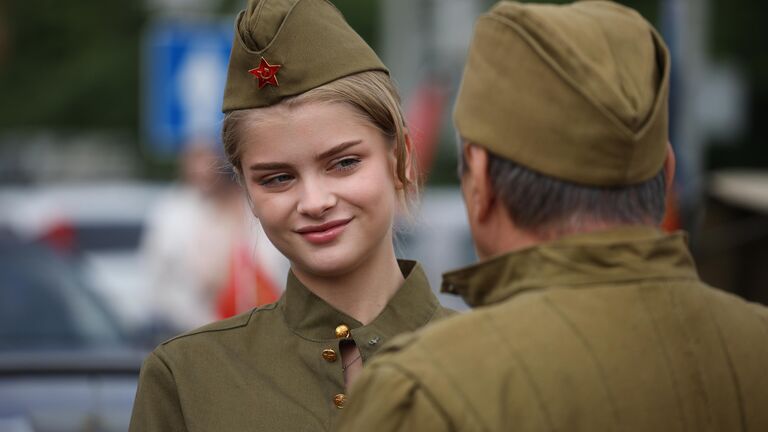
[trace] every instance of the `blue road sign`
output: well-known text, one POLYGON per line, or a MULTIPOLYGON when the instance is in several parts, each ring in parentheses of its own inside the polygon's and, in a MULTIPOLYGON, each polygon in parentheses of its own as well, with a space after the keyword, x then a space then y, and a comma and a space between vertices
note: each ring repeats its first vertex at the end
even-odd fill
POLYGON ((220 141, 221 106, 228 62, 233 35, 232 19, 213 22, 157 22, 146 31, 143 45, 142 108, 142 127, 146 141, 152 154, 158 157, 176 156, 186 143, 192 140, 220 141))

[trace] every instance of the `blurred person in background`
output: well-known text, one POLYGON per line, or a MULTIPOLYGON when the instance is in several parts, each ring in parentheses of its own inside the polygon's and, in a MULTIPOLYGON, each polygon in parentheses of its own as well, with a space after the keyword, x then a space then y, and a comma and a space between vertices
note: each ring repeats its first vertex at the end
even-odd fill
POLYGON ((278 302, 193 331, 161 344, 144 362, 132 416, 131 431, 296 430, 331 430, 346 401, 346 389, 382 344, 398 334, 418 328, 451 313, 438 303, 419 264, 396 259, 393 243, 393 223, 398 209, 404 209, 416 188, 411 148, 398 97, 385 65, 327 0, 251 0, 237 19, 224 99, 223 141, 228 158, 248 196, 252 212, 273 244, 289 259, 291 267, 285 292, 278 302))
POLYGON ((214 143, 206 141, 190 141, 184 149, 180 161, 180 181, 162 197, 148 216, 146 232, 142 240, 142 252, 149 278, 151 299, 157 317, 175 333, 188 330, 210 322, 216 318, 215 301, 218 289, 222 286, 226 269, 229 246, 228 226, 219 223, 218 213, 214 196, 220 180, 219 170, 221 162, 213 147, 214 143))
POLYGON ((667 135, 670 58, 662 38, 637 12, 609 1, 585 1, 563 6, 501 2, 478 19, 454 113, 455 125, 462 139, 460 176, 465 204, 480 264, 444 274, 443 289, 460 295, 478 310, 444 321, 395 341, 383 350, 355 384, 339 430, 416 431, 692 431, 768 431, 768 309, 704 284, 699 278, 683 233, 666 234, 657 228, 663 216, 665 196, 673 181, 675 161, 667 135))
POLYGON ((283 280, 287 272, 287 261, 266 238, 257 221, 253 218, 243 195, 243 190, 237 182, 231 169, 221 174, 213 197, 219 216, 217 224, 229 227, 229 250, 227 256, 226 274, 218 290, 215 303, 217 319, 227 318, 248 311, 254 307, 275 302, 283 290, 277 280, 283 280))
POLYGON ((276 300, 282 290, 276 280, 287 272, 286 261, 265 237, 258 224, 252 222, 242 191, 234 180, 232 171, 224 169, 224 162, 212 146, 216 143, 205 141, 192 141, 184 150, 181 157, 181 182, 171 189, 159 202, 148 217, 147 230, 142 242, 142 249, 151 286, 150 291, 156 319, 163 334, 154 338, 165 338, 276 300))

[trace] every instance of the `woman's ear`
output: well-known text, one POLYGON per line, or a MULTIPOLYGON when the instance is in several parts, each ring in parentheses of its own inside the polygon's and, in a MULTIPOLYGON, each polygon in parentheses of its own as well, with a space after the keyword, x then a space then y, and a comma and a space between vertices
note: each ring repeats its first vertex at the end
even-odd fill
POLYGON ((408 183, 411 184, 415 182, 413 169, 414 157, 413 150, 414 150, 411 136, 405 131, 403 140, 404 146, 402 150, 398 149, 397 145, 393 146, 393 169, 395 185, 397 190, 405 189, 406 186, 398 174, 401 162, 403 165, 403 170, 404 176, 408 183), (402 160, 398 155, 402 151, 402 160))
POLYGON ((405 169, 405 177, 411 184, 417 180, 413 178, 414 174, 413 166, 414 160, 414 148, 410 134, 406 132, 404 135, 405 151, 404 155, 405 169))
POLYGON ((238 167, 233 166, 232 169, 233 174, 235 178, 236 183, 242 188, 245 189, 246 187, 241 171, 242 170, 238 167))

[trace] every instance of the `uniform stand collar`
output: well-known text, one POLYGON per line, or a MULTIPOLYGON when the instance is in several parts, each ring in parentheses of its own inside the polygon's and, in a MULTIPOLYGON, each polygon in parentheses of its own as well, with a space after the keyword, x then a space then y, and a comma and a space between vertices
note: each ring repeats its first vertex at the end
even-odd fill
POLYGON ((569 236, 559 240, 504 254, 465 268, 447 273, 443 275, 442 291, 460 295, 471 306, 475 307, 498 302, 525 291, 553 287, 576 287, 601 283, 616 283, 657 277, 698 279, 694 263, 688 251, 686 237, 683 232, 667 235, 652 227, 634 226, 569 236))
POLYGON ((346 325, 351 331, 351 336, 361 350, 367 345, 379 345, 387 338, 406 331, 412 331, 426 324, 434 314, 439 306, 439 302, 431 290, 427 278, 419 264, 413 261, 397 260, 404 278, 404 282, 382 312, 369 324, 364 326, 359 321, 336 309, 314 294, 290 272, 287 281, 286 291, 278 303, 284 315, 287 324, 290 329, 303 338, 315 341, 335 340, 335 328, 340 325, 346 325))

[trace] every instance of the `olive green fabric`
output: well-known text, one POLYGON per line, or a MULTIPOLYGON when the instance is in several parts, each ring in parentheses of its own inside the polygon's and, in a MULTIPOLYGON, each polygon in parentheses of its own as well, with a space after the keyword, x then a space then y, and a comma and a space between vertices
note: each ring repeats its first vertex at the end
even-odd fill
POLYGON ((512 253, 445 275, 444 287, 463 296, 477 310, 435 324, 413 334, 400 337, 382 350, 351 389, 351 401, 340 421, 340 431, 616 431, 768 431, 768 309, 706 286, 699 280, 683 234, 666 235, 650 228, 637 227, 579 235, 512 253))
POLYGON ((661 170, 666 154, 668 119, 669 55, 662 39, 649 23, 633 10, 608 1, 586 1, 567 5, 520 4, 515 2, 500 2, 477 21, 454 113, 454 124, 463 138, 530 169, 559 179, 593 186, 618 186, 634 184, 650 179, 661 170))
POLYGON ((420 266, 413 262, 402 261, 400 265, 406 280, 377 319, 365 326, 335 309, 313 294, 291 274, 284 294, 277 303, 258 308, 249 313, 209 325, 163 343, 146 360, 142 368, 130 428, 131 432, 206 431, 322 431, 331 429, 341 410, 334 406, 334 395, 346 393, 341 357, 330 363, 321 356, 324 349, 332 349, 339 354, 340 339, 335 338, 335 327, 346 324, 366 364, 382 345, 397 334, 416 329, 451 312, 439 305, 420 266))
POLYGON ((387 72, 386 68, 374 52, 346 22, 340 12, 327 0, 250 0, 246 9, 237 16, 234 40, 230 58, 223 104, 223 112, 273 105, 286 97, 299 94, 342 77, 365 71, 376 70, 387 72), (278 85, 267 84, 260 88, 258 78, 249 72, 260 65, 262 58, 270 64, 281 66, 275 75, 278 85))

